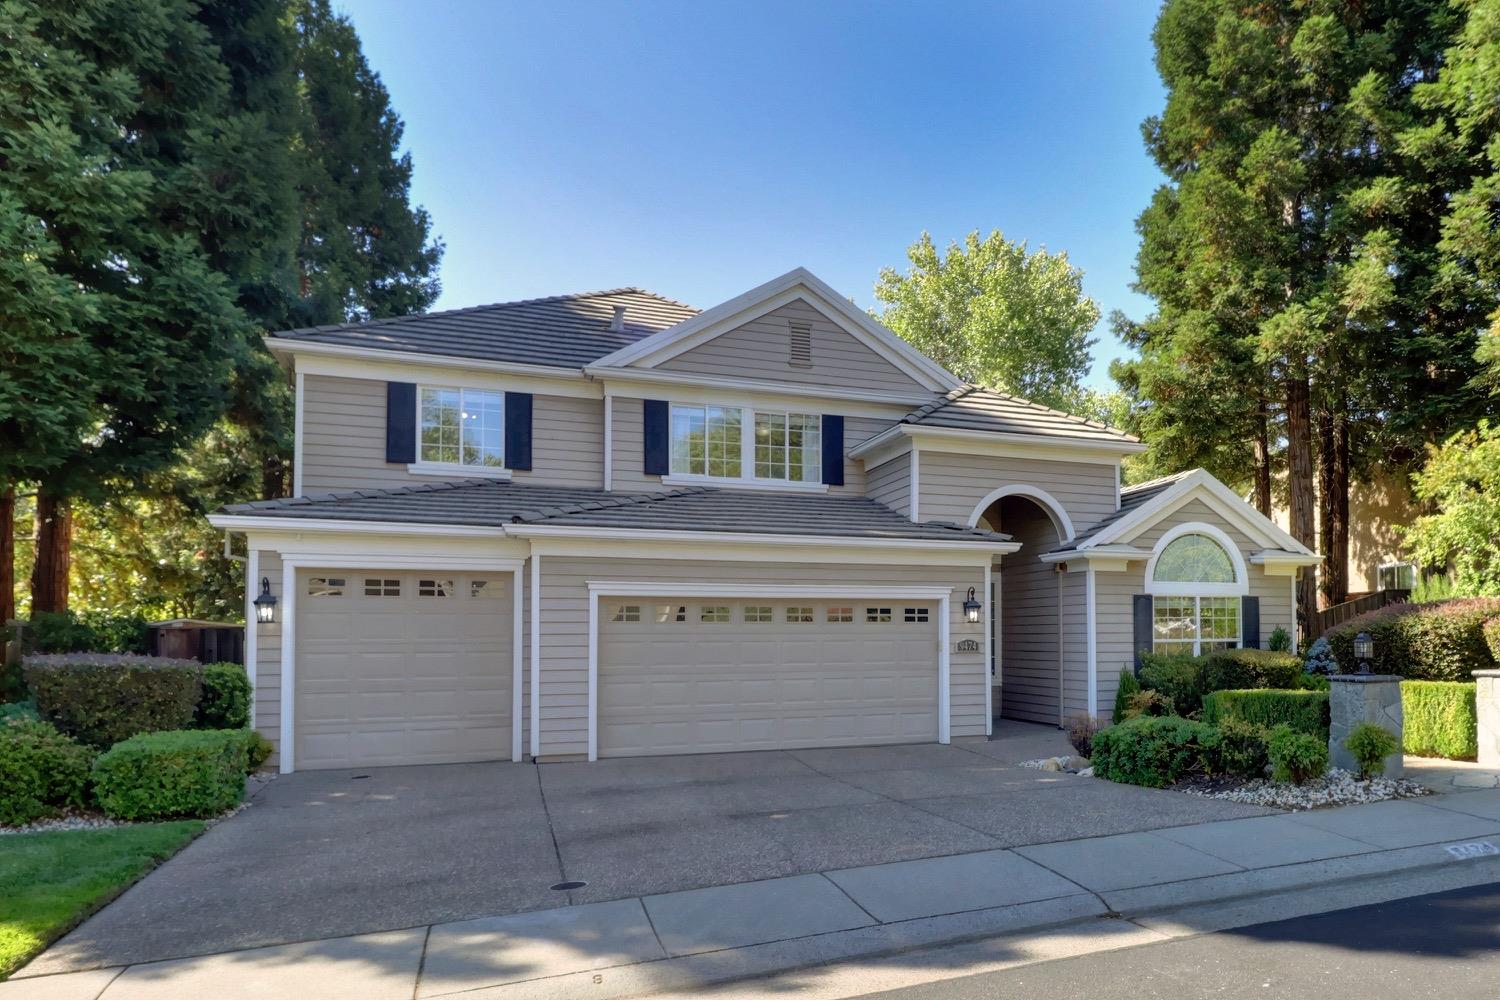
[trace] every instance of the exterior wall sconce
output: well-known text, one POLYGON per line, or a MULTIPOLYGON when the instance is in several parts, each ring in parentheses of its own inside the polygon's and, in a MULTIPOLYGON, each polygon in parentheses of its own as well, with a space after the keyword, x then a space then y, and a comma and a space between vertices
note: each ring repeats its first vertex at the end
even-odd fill
POLYGON ((976 591, 974 587, 970 587, 963 605, 965 620, 969 623, 978 623, 980 619, 981 604, 976 599, 976 591))
POLYGON ((1375 654, 1373 637, 1367 632, 1361 630, 1353 641, 1354 655, 1358 665, 1358 673, 1368 675, 1371 671, 1371 665, 1375 654))
POLYGON ((261 583, 261 592, 253 602, 256 612, 257 622, 263 624, 274 623, 277 599, 270 591, 270 585, 268 577, 263 577, 261 583))

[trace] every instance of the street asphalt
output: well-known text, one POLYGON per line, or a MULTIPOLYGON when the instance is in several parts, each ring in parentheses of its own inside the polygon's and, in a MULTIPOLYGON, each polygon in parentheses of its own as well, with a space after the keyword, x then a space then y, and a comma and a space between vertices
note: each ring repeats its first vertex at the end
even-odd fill
POLYGON ((1430 997, 1448 1000, 1491 1000, 1500 995, 1500 882, 1114 951, 1102 952, 864 996, 884 1000, 993 1000, 1000 997, 1103 1000, 1239 1000, 1254 997, 1263 1000, 1413 1000, 1430 997))

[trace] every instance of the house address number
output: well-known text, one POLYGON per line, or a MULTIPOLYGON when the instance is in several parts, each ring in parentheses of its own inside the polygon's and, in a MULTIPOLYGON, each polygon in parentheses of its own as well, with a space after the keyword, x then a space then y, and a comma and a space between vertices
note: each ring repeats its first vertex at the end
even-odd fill
POLYGON ((955 652, 962 653, 976 653, 981 651, 981 643, 977 640, 971 638, 959 640, 955 646, 955 652))

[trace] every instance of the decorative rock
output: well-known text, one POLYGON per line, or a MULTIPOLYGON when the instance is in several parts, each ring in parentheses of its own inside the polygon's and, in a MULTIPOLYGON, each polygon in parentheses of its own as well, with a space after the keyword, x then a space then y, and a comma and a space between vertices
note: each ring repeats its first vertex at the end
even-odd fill
POLYGON ((1089 767, 1089 760, 1080 756, 1075 755, 1069 757, 1062 761, 1062 766, 1066 769, 1072 771, 1080 771, 1089 767))
POLYGON ((1481 670, 1472 672, 1476 682, 1476 700, 1478 728, 1478 752, 1477 761, 1481 767, 1500 768, 1500 670, 1481 670))
POLYGON ((1050 758, 1041 763, 1041 769, 1047 771, 1055 772, 1063 770, 1063 766, 1060 762, 1058 758, 1050 758))
POLYGON ((1357 772, 1360 766, 1343 744, 1356 727, 1364 723, 1379 725, 1395 736, 1397 751, 1385 759, 1385 777, 1395 779, 1403 776, 1403 718, 1399 676, 1393 675, 1348 674, 1330 676, 1330 713, 1329 760, 1333 768, 1357 772))
POLYGON ((1300 785, 1254 780, 1235 788, 1220 790, 1185 789, 1189 794, 1241 803, 1296 811, 1317 808, 1366 803, 1432 794, 1430 789, 1409 779, 1378 776, 1362 781, 1352 772, 1334 768, 1321 777, 1300 785))

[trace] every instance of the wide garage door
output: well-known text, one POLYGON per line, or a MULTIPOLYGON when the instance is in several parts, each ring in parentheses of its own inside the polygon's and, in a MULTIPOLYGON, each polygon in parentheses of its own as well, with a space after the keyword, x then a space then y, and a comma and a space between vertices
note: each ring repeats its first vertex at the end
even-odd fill
POLYGON ((668 597, 620 599, 601 598, 598 661, 598 748, 600 756, 620 756, 928 742, 938 739, 937 604, 929 603, 827 601, 781 602, 668 597))
POLYGON ((509 759, 512 745, 512 613, 509 574, 314 569, 300 571, 296 612, 295 711, 295 763, 298 769, 436 763, 509 759))

